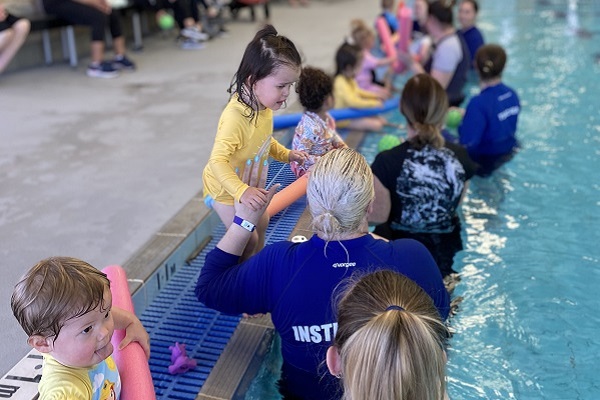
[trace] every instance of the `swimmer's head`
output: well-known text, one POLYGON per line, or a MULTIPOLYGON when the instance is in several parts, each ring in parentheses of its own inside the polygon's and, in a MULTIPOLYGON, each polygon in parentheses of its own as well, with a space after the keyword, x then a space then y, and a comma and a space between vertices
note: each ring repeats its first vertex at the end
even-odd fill
POLYGON ((494 44, 486 44, 479 48, 475 55, 475 64, 480 77, 483 81, 500 78, 504 69, 506 63, 507 57, 506 53, 501 46, 494 44))

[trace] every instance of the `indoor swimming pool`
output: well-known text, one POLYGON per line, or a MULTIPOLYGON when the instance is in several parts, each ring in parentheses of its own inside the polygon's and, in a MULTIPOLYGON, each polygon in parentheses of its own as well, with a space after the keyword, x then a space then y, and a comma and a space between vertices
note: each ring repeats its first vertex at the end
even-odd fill
MULTIPOLYGON (((458 313, 450 322, 455 332, 448 351, 448 391, 451 399, 600 399, 600 386, 596 377, 600 347, 597 287, 600 283, 600 178, 600 97, 598 93, 600 73, 600 2, 592 0, 506 0, 501 2, 480 0, 479 24, 487 42, 501 44, 507 51, 509 59, 503 80, 519 93, 522 107, 518 135, 523 148, 515 158, 489 178, 472 178, 461 212, 465 250, 457 254, 455 264, 462 278, 453 295, 464 297, 458 313)), ((277 354, 272 352, 249 392, 248 399, 279 398, 274 386, 279 364, 277 354)), ((367 135, 359 150, 372 162, 382 134, 367 135)), ((470 95, 478 90, 471 81, 470 95)), ((389 115, 401 122, 399 114, 389 115)))

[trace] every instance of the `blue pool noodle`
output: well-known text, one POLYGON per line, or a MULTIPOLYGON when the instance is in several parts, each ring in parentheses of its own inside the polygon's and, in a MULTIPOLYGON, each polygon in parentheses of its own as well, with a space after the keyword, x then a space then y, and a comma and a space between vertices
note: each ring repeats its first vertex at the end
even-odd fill
MULTIPOLYGON (((399 97, 394 97, 385 101, 381 107, 365 108, 352 108, 334 109, 329 112, 336 121, 363 117, 381 114, 392 110, 399 107, 399 97)), ((274 116, 273 121, 273 129, 278 130, 296 126, 301 119, 302 113, 293 113, 291 114, 286 114, 274 116)))

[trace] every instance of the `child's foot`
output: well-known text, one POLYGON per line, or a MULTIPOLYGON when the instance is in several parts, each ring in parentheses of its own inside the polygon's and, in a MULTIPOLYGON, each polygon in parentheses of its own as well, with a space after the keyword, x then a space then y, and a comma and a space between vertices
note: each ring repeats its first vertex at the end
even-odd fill
POLYGON ((102 78, 114 78, 119 75, 119 71, 114 67, 112 62, 103 61, 101 62, 93 63, 89 63, 86 74, 91 77, 102 78))
POLYGON ((116 55, 112 62, 115 69, 120 70, 135 70, 135 63, 133 62, 125 56, 123 55, 116 55))

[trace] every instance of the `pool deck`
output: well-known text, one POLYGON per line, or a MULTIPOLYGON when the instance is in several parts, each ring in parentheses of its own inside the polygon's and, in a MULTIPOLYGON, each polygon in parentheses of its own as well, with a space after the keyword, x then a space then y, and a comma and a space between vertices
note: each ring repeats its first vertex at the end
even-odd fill
MULTIPOLYGON (((25 271, 42 258, 54 255, 67 255, 81 258, 100 268, 112 264, 124 264, 130 277, 140 277, 153 263, 140 257, 139 250, 151 241, 158 260, 173 245, 172 238, 183 240, 182 234, 163 229, 171 223, 181 224, 188 230, 206 212, 200 198, 201 171, 208 158, 220 113, 227 100, 226 89, 247 43, 259 26, 240 14, 240 20, 228 23, 229 35, 210 42, 201 51, 184 51, 177 48, 171 36, 155 35, 144 38, 144 51, 129 54, 138 63, 138 71, 112 80, 91 79, 84 75, 87 59, 83 57, 76 71, 64 63, 12 71, 0 77, 1 142, 0 165, 2 188, 0 195, 0 252, 4 277, 1 286, 0 315, 5 327, 6 342, 0 360, 0 376, 4 374, 29 352, 24 335, 10 312, 10 295, 14 285, 25 271), (172 220, 181 211, 190 219, 172 220)), ((293 40, 303 54, 305 63, 332 71, 334 51, 348 31, 350 19, 358 17, 373 20, 378 10, 378 1, 350 0, 314 0, 309 7, 292 8, 285 2, 273 2, 271 21, 280 32, 293 40)))

